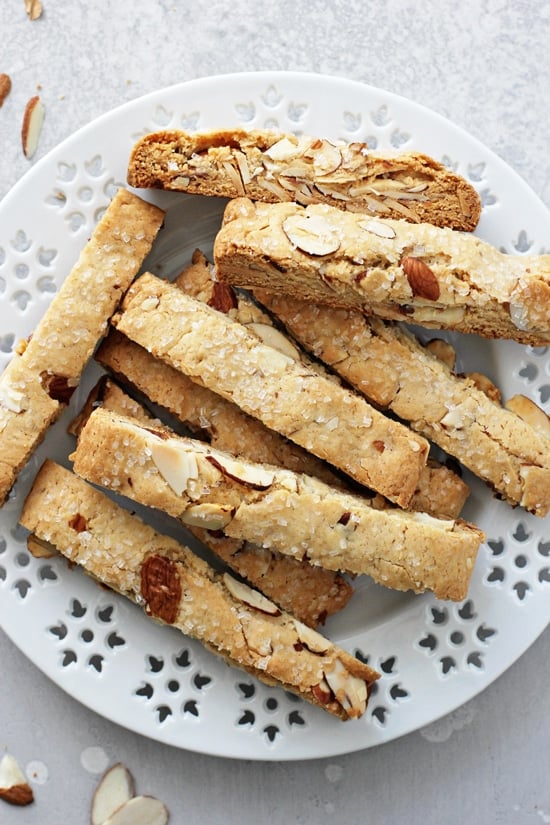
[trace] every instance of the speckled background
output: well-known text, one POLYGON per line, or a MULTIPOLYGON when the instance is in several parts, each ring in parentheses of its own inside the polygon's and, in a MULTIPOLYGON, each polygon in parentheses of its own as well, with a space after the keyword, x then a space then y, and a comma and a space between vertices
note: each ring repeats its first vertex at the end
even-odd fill
MULTIPOLYGON (((429 2, 425 0, 278 0, 277 4, 243 0, 216 0, 207 4, 165 0, 43 0, 44 16, 31 24, 25 14, 23 0, 2 0, 0 7, 0 71, 11 74, 14 89, 0 110, 0 198, 42 156, 82 125, 123 102, 163 86, 202 76, 245 70, 280 69, 312 71, 348 77, 388 89, 434 109, 471 133, 506 160, 550 207, 550 2, 546 0, 473 0, 429 2), (25 103, 39 89, 47 113, 37 153, 31 162, 22 157, 19 128, 25 103)), ((550 821, 550 701, 548 689, 550 638, 547 631, 515 665, 474 701, 427 728, 378 749, 348 756, 302 763, 272 764, 237 762, 176 751, 117 728, 79 705, 49 681, 0 633, 0 753, 7 749, 34 770, 35 806, 23 811, 0 806, 0 824, 87 823, 89 801, 100 771, 119 759, 132 769, 140 792, 154 794, 168 803, 172 823, 268 823, 279 825, 395 823, 532 825, 550 821)))

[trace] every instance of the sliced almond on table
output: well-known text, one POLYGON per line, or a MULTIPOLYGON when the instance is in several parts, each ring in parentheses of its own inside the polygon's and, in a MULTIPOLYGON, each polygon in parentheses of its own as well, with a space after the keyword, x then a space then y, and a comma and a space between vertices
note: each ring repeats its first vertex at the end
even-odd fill
POLYGON ((42 14, 43 10, 41 0, 25 0, 25 6, 26 12, 30 20, 35 20, 39 18, 42 14))
POLYGON ((168 823, 169 813, 165 805, 156 798, 149 796, 135 796, 120 807, 107 819, 101 825, 165 825, 168 823))
POLYGON ((0 107, 2 106, 11 89, 11 79, 8 74, 0 73, 0 107))
POLYGON ((108 769, 101 778, 94 792, 91 805, 91 825, 102 825, 123 805, 134 797, 135 790, 133 777, 125 766, 121 763, 117 763, 108 769))
POLYGON ((15 758, 9 754, 5 754, 0 763, 0 799, 11 804, 19 806, 24 806, 33 802, 34 798, 33 792, 28 782, 26 777, 15 758))
POLYGON ((44 108, 39 96, 34 96, 27 103, 24 114, 21 134, 23 151, 26 157, 30 159, 34 154, 37 148, 44 117, 44 108))

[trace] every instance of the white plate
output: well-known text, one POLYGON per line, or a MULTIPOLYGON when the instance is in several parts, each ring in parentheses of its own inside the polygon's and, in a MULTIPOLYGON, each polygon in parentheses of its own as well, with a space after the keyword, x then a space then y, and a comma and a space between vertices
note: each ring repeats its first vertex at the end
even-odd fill
MULTIPOLYGON (((42 459, 47 455, 66 463, 72 444, 64 429, 95 377, 90 369, 67 414, 55 427, 23 473, 0 516, 0 618, 3 628, 22 651, 64 690, 105 717, 142 734, 178 747, 219 755, 251 759, 286 760, 327 756, 375 746, 418 728, 455 709, 487 686, 523 653, 547 625, 549 616, 550 524, 495 500, 485 487, 474 480, 466 515, 486 530, 488 541, 480 550, 468 599, 458 605, 384 590, 365 579, 357 581, 356 594, 348 608, 326 625, 327 634, 380 670, 382 676, 364 719, 344 724, 280 691, 261 686, 247 675, 229 667, 174 630, 156 626, 128 602, 100 588, 59 559, 40 561, 29 556, 17 521, 20 504, 42 459)), ((477 234, 509 252, 541 252, 548 236, 549 212, 513 171, 486 148, 436 114, 392 94, 343 79, 296 73, 257 73, 208 78, 168 88, 125 105, 83 128, 38 163, 0 204, 0 368, 10 359, 14 341, 29 334, 80 251, 116 185, 124 183, 129 150, 140 134, 169 126, 198 130, 226 126, 269 127, 368 142, 373 147, 419 149, 454 167, 478 188, 485 206, 477 234)), ((521 391, 548 409, 550 370, 548 352, 505 342, 492 343, 455 335, 461 369, 485 370, 508 396, 521 391)), ((152 193, 151 199, 169 209, 167 225, 148 265, 170 278, 186 263, 195 245, 209 252, 220 214, 221 202, 178 194, 152 193)))

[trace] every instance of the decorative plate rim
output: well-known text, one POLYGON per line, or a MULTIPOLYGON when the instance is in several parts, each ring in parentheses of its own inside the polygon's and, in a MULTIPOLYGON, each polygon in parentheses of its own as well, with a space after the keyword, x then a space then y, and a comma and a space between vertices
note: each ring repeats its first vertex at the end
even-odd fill
MULTIPOLYGON (((536 519, 488 498, 483 486, 471 480, 484 522, 503 528, 489 533, 477 564, 472 595, 460 605, 442 604, 428 596, 392 600, 361 636, 346 620, 330 622, 326 631, 358 654, 366 642, 375 643, 369 662, 383 669, 380 695, 373 697, 370 718, 345 725, 267 688, 255 686, 253 699, 238 695, 239 685, 251 681, 217 662, 196 643, 177 639, 197 668, 188 679, 167 646, 163 650, 166 685, 152 671, 145 681, 171 712, 161 721, 143 713, 149 699, 130 699, 112 684, 118 658, 128 656, 137 673, 146 650, 129 652, 132 633, 155 649, 161 634, 164 645, 172 631, 153 625, 119 597, 107 596, 79 571, 65 571, 58 559, 45 564, 24 556, 23 536, 14 524, 18 505, 40 461, 53 446, 66 449, 65 417, 53 429, 18 483, 15 496, 0 515, 0 589, 14 596, 0 599, 0 621, 9 638, 50 678, 78 701, 115 723, 167 744, 213 755, 247 759, 288 761, 349 753, 387 742, 432 722, 474 697, 512 665, 548 624, 547 580, 523 574, 524 567, 533 569, 532 557, 538 553, 544 566, 547 550, 542 537, 549 520, 536 519), (52 609, 44 633, 63 626, 72 640, 74 663, 60 664, 63 646, 58 638, 53 647, 37 648, 35 607, 52 609), (108 663, 94 674, 94 664, 81 665, 84 631, 98 637, 108 606, 121 623, 109 627, 94 661, 108 663), (205 707, 206 720, 181 706, 179 717, 170 702, 170 682, 180 685, 185 679, 189 708, 205 707), (399 625, 419 626, 413 654, 390 647, 399 625), (243 715, 231 724, 210 696, 228 689, 243 715), (430 678, 407 673, 402 664, 408 654, 430 674, 430 678), (198 688, 197 677, 206 661, 213 676, 198 688), (28 579, 29 590, 23 597, 16 583, 28 579), (65 607, 53 607, 61 592, 66 597, 65 607), (518 583, 527 588, 521 599, 514 588, 518 583), (107 642, 118 635, 121 652, 107 642), (39 581, 47 566, 53 578, 39 581), (445 658, 450 670, 434 666, 445 658), (105 684, 103 693, 97 690, 97 679, 105 684), (75 599, 85 612, 79 617, 75 599)), ((458 167, 482 192, 488 183, 488 210, 476 232, 511 251, 523 228, 500 195, 510 189, 529 217, 528 236, 540 245, 550 216, 544 204, 512 168, 474 137, 439 114, 394 93, 342 77, 304 72, 267 71, 202 77, 154 91, 103 114, 68 137, 27 171, 0 203, 5 235, 0 240, 1 309, 11 300, 9 283, 25 286, 33 268, 29 256, 42 240, 42 254, 56 251, 57 269, 65 272, 110 190, 124 174, 123 161, 137 131, 156 128, 153 114, 178 110, 180 118, 187 103, 206 106, 206 126, 199 120, 199 129, 227 125, 233 106, 233 124, 242 123, 235 112, 238 101, 256 106, 248 125, 261 125, 260 113, 285 122, 280 126, 320 134, 320 129, 303 126, 326 122, 339 108, 344 123, 344 102, 355 101, 359 116, 384 140, 392 140, 388 123, 368 122, 368 107, 387 108, 390 128, 396 111, 405 122, 421 122, 403 143, 433 154, 432 146, 455 155, 458 167), (81 200, 81 226, 67 228, 67 205, 49 208, 32 200, 52 192, 57 181, 71 204, 90 188, 90 201, 81 200), (94 140, 104 166, 90 179, 78 168, 70 180, 60 180, 61 170, 92 160, 94 140), (110 129, 122 128, 126 148, 105 146, 110 129), (292 120, 287 99, 316 110, 292 120), (32 248, 16 250, 13 242, 21 224, 32 248), (62 249, 50 249, 53 236, 67 239, 62 249), (30 216, 22 217, 22 206, 31 195, 30 216), (272 89, 277 94, 262 108, 261 101, 272 89), (28 226, 37 215, 44 218, 43 225, 28 226)), ((483 355, 498 372, 504 362, 515 365, 500 377, 511 386, 533 394, 549 368, 545 357, 508 343, 495 346, 483 343, 483 355), (524 377, 532 366, 539 378, 524 377)), ((29 330, 57 284, 47 254, 37 267, 47 280, 45 291, 29 286, 29 307, 21 309, 18 329, 29 330)), ((359 598, 376 602, 378 591, 366 585, 359 598)), ((339 131, 357 132, 351 103, 348 121, 339 131)), ((476 342, 465 342, 463 358, 475 357, 476 342)), ((139 193, 158 202, 166 193, 139 193)), ((332 138, 337 128, 331 123, 325 134, 332 138)))

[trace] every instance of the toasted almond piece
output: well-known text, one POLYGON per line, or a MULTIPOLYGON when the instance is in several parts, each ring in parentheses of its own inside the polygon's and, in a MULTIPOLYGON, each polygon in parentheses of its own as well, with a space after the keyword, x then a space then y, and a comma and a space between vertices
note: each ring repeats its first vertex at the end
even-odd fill
POLYGON ((277 606, 258 591, 239 581, 229 574, 224 572, 223 577, 224 584, 231 595, 236 599, 261 612, 269 615, 278 616, 281 614, 281 610, 277 606))
POLYGON ((466 373, 466 377, 470 378, 474 383, 477 389, 483 392, 495 403, 500 404, 501 402, 501 393, 498 387, 485 375, 478 372, 466 373))
POLYGON ((296 361, 300 361, 300 356, 297 348, 292 344, 290 340, 277 329, 270 324, 258 323, 254 322, 246 325, 248 329, 255 333, 260 340, 287 356, 296 361))
POLYGON ((401 265, 411 288, 413 296, 432 301, 438 301, 440 294, 440 289, 438 281, 435 275, 428 265, 418 258, 410 256, 402 258, 401 265))
POLYGON ((325 705, 329 703, 332 698, 332 693, 330 688, 328 684, 324 678, 317 684, 312 687, 312 692, 315 697, 320 704, 325 705))
POLYGON ((44 107, 38 95, 31 98, 27 104, 24 113, 21 134, 23 151, 26 157, 30 159, 36 151, 44 117, 44 107))
POLYGON ((317 653, 321 655, 325 653, 331 648, 331 642, 315 630, 295 619, 295 626, 299 641, 303 645, 312 653, 317 653))
POLYGON ((429 351, 448 367, 450 371, 454 371, 456 360, 456 352, 453 346, 447 341, 443 339, 434 338, 425 344, 425 349, 429 351))
POLYGON ((506 401, 505 406, 508 410, 512 411, 541 435, 550 438, 550 417, 536 404, 529 398, 521 394, 517 394, 506 401))
POLYGON ((32 790, 25 775, 21 769, 16 759, 10 754, 5 754, 0 763, 0 799, 17 806, 24 806, 33 802, 34 798, 32 790))
POLYGON ((325 671, 324 675, 327 682, 339 703, 347 712, 350 717, 357 718, 363 714, 365 710, 367 701, 367 686, 365 681, 350 674, 343 664, 340 659, 336 659, 335 668, 330 671, 325 671))
POLYGON ((313 153, 313 165, 315 174, 322 176, 330 174, 337 170, 342 165, 342 153, 338 147, 326 140, 322 140, 320 147, 313 153))
POLYGON ((206 530, 213 531, 221 530, 232 520, 233 514, 232 508, 225 508, 217 504, 206 503, 189 506, 180 516, 181 520, 187 525, 191 527, 198 527, 206 530))
POLYGON ((3 104, 11 89, 11 79, 9 75, 4 73, 0 73, 0 109, 3 104))
POLYGON ((36 558, 49 558, 58 555, 58 549, 51 543, 41 539, 31 533, 27 538, 27 549, 32 556, 36 558))
POLYGON ((360 222, 359 226, 366 231, 376 235, 382 238, 391 239, 396 238, 396 233, 393 227, 373 219, 368 221, 360 222))
POLYGON ((42 14, 43 9, 42 7, 41 0, 25 0, 25 6, 26 12, 30 20, 35 20, 39 18, 42 14))
POLYGON ((135 790, 133 777, 125 766, 121 763, 116 763, 103 774, 93 794, 91 806, 91 825, 102 825, 124 804, 134 796, 135 790))
POLYGON ((194 455, 184 450, 172 440, 156 442, 151 448, 151 456, 154 463, 165 480, 177 495, 181 495, 187 487, 189 481, 198 479, 198 468, 197 461, 194 455))
POLYGON ((310 255, 323 256, 334 252, 340 247, 340 242, 335 231, 328 221, 319 215, 291 215, 282 224, 283 230, 292 244, 298 249, 310 255))
POLYGON ((207 455, 206 458, 210 463, 227 476, 236 481, 254 489, 268 489, 273 483, 275 475, 274 471, 265 469, 258 465, 244 464, 237 459, 234 459, 227 455, 222 456, 224 457, 207 455))
POLYGON ((115 811, 108 819, 103 822, 103 825, 167 825, 169 817, 169 813, 165 805, 157 799, 153 797, 140 795, 130 799, 115 811))
POLYGON ((299 151, 298 145, 294 143, 287 137, 283 137, 270 147, 264 151, 264 155, 274 161, 279 161, 288 160, 296 156, 299 151))

